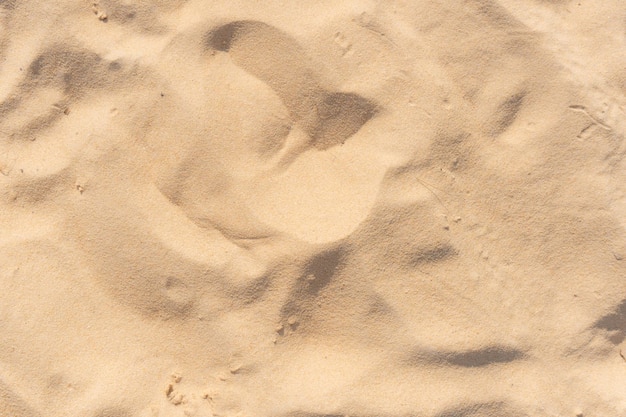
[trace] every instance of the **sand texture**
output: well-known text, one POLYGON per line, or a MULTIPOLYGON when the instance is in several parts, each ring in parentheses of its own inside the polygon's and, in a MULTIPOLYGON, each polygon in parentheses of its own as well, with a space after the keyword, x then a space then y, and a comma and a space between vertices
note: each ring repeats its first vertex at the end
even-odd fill
POLYGON ((0 417, 626 417, 626 4, 625 0, 0 0, 0 417))

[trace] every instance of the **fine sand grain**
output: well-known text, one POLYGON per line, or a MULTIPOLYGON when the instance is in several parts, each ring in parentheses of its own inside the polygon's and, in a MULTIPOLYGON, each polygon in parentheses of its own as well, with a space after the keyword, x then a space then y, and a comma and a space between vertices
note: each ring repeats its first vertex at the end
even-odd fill
POLYGON ((626 417, 626 2, 619 0, 304 0, 300 1, 204 0, 3 0, 0 11, 0 417, 626 417))

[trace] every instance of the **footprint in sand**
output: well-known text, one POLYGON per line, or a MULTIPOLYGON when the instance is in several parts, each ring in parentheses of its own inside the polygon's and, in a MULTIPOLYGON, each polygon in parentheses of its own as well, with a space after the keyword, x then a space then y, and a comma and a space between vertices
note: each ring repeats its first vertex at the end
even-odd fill
POLYGON ((203 103, 203 109, 193 108, 207 117, 180 131, 184 115, 165 115, 159 126, 159 138, 170 141, 183 135, 185 143, 177 159, 159 179, 159 188, 199 225, 215 227, 227 235, 251 238, 282 232, 310 242, 329 242, 345 237, 368 215, 387 167, 372 150, 351 145, 359 136, 370 137, 362 131, 382 110, 382 106, 354 91, 343 91, 324 80, 304 48, 293 37, 270 25, 256 21, 236 21, 212 29, 205 35, 203 55, 207 56, 208 70, 203 67, 204 79, 179 107, 183 109, 191 100, 203 103))

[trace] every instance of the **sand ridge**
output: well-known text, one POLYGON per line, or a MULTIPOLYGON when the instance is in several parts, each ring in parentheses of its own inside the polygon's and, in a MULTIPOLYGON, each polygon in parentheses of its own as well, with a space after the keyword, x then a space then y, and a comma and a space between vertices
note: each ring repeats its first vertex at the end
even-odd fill
POLYGON ((168 417, 173 416, 387 416, 463 417, 510 416, 618 416, 626 414, 626 314, 624 204, 624 57, 626 9, 620 2, 471 0, 454 3, 438 0, 281 2, 162 0, 148 3, 129 0, 42 2, 8 1, 0 2, 0 283, 0 416, 168 417))

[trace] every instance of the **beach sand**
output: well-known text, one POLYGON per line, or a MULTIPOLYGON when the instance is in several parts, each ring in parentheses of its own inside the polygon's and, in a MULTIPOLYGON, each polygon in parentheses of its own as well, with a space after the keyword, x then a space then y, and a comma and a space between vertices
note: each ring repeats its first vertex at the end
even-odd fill
POLYGON ((123 0, 67 1, 3 0, 0 11, 0 417, 617 417, 626 415, 626 3, 620 0, 316 0, 290 1, 214 0, 123 0))

